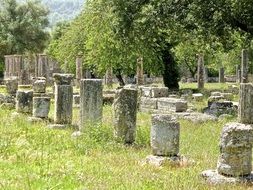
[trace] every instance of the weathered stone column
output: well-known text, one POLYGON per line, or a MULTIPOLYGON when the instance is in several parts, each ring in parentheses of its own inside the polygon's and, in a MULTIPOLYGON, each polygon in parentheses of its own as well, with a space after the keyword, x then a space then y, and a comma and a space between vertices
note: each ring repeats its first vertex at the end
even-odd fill
POLYGON ((73 80, 73 75, 71 74, 66 74, 54 73, 53 76, 55 83, 55 107, 54 120, 55 124, 59 124, 68 125, 72 124, 72 113, 73 95, 73 88, 71 84, 72 78, 73 80))
POLYGON ((219 70, 219 83, 224 83, 225 82, 224 69, 222 66, 219 70))
POLYGON ((33 117, 40 118, 47 118, 48 116, 48 114, 50 110, 50 97, 33 97, 33 117))
POLYGON ((114 87, 113 86, 113 71, 111 67, 106 71, 105 82, 105 84, 110 88, 114 87))
POLYGON ((5 82, 7 93, 11 95, 16 95, 16 93, 18 89, 18 79, 16 78, 8 78, 10 79, 5 79, 5 82))
POLYGON ((38 77, 46 77, 44 78, 48 79, 48 60, 47 55, 43 54, 38 54, 37 57, 37 63, 35 67, 35 76, 38 77))
POLYGON ((250 125, 246 125, 238 123, 229 123, 231 124, 226 124, 222 131, 220 143, 220 154, 217 167, 218 173, 223 175, 234 176, 242 176, 249 175, 251 174, 252 166, 251 162, 252 160, 252 135, 253 129, 250 125))
POLYGON ((198 89, 203 89, 204 87, 204 58, 203 54, 199 54, 198 57, 198 68, 197 75, 198 75, 197 77, 198 89))
POLYGON ((82 68, 82 55, 78 55, 76 59, 76 78, 78 83, 81 81, 79 80, 83 78, 83 74, 82 71, 83 73, 82 68))
POLYGON ((204 67, 204 82, 207 83, 208 83, 208 68, 206 67, 204 67))
POLYGON ((116 137, 126 143, 132 143, 135 141, 136 129, 136 125, 137 105, 137 99, 138 93, 136 89, 126 89, 125 88, 117 90, 114 101, 113 106, 113 117, 114 133, 116 137))
POLYGON ((137 85, 143 85, 144 83, 143 67, 143 58, 141 57, 137 59, 137 66, 136 79, 137 81, 136 80, 137 85))
POLYGON ((180 129, 180 125, 176 120, 171 117, 171 115, 152 115, 151 138, 151 146, 153 155, 162 156, 177 156, 179 152, 179 143, 180 129))
POLYGON ((248 81, 248 50, 244 49, 243 48, 241 55, 241 82, 243 83, 247 83, 248 81))
POLYGON ((17 91, 16 98, 16 111, 20 113, 32 113, 33 105, 33 91, 17 91))
POLYGON ((241 65, 236 65, 236 81, 237 83, 241 83, 241 71, 240 68, 241 70, 241 65))
POLYGON ((103 90, 102 79, 81 79, 80 84, 80 131, 81 131, 87 126, 90 124, 95 123, 101 123, 102 119, 103 98, 103 90))
POLYGON ((252 107, 253 101, 253 84, 251 83, 241 83, 240 85, 239 100, 238 117, 238 119, 240 123, 249 124, 253 124, 253 105, 252 107))

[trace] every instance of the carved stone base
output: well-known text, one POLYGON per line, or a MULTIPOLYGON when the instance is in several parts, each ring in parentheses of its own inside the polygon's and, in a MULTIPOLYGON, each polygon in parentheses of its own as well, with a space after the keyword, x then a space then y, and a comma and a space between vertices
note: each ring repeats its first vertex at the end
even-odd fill
POLYGON ((228 183, 232 184, 239 183, 252 183, 253 181, 253 173, 247 176, 241 176, 235 177, 229 176, 225 176, 218 173, 217 170, 206 170, 201 173, 201 175, 208 183, 213 184, 224 184, 228 183))

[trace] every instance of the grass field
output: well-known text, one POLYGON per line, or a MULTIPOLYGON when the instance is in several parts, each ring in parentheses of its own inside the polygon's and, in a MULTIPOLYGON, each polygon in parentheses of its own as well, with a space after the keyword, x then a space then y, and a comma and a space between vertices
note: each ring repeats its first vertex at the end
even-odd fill
MULTIPOLYGON (((12 118, 10 110, 0 110, 0 189, 12 190, 19 189, 76 189, 80 190, 91 189, 187 189, 251 189, 251 187, 243 185, 236 185, 210 186, 203 181, 199 174, 204 170, 209 169, 215 169, 219 150, 218 146, 221 129, 228 120, 216 122, 208 122, 201 124, 194 124, 188 121, 181 120, 180 154, 184 155, 195 161, 195 164, 178 167, 167 166, 158 168, 144 163, 145 157, 150 154, 149 136, 151 123, 149 114, 138 113, 137 126, 137 138, 135 143, 131 146, 122 144, 114 140, 113 133, 111 106, 104 106, 104 112, 103 125, 97 126, 91 126, 87 128, 82 136, 78 138, 70 137, 74 129, 62 130, 54 130, 46 128, 47 123, 30 124, 27 120, 27 116, 23 115, 17 118, 12 118)), ((74 109, 74 123, 78 122, 78 110, 74 109)), ((50 117, 53 116, 51 110, 50 117)))

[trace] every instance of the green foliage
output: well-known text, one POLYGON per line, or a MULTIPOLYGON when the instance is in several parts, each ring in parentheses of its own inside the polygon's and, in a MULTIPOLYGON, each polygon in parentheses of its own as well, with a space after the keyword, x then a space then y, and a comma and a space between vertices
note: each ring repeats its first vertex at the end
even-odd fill
POLYGON ((45 27, 47 26, 48 22, 47 18, 48 12, 38 1, 28 1, 23 4, 17 4, 16 0, 4 0, 1 4, 2 8, 0 12, 0 34, 1 44, 0 49, 2 50, 1 55, 8 54, 19 53, 23 53, 27 51, 40 51, 44 49, 48 38, 49 37, 47 32, 45 32, 45 27))

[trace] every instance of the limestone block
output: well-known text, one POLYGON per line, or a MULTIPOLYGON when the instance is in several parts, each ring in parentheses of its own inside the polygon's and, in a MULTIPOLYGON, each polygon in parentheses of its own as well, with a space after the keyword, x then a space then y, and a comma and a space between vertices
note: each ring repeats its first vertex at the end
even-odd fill
POLYGON ((157 100, 157 104, 158 110, 162 110, 174 112, 184 112, 186 111, 188 107, 187 106, 187 101, 181 100, 183 99, 169 98, 158 98, 157 100))
POLYGON ((253 99, 253 87, 252 83, 241 83, 240 88, 239 100, 238 117, 239 122, 247 124, 253 124, 253 105, 252 107, 253 99))
POLYGON ((217 169, 219 174, 233 176, 242 176, 251 174, 252 166, 251 161, 252 163, 252 142, 253 128, 251 125, 247 125, 239 123, 230 123, 225 125, 222 131, 220 142, 220 155, 218 160, 217 169))
POLYGON ((157 100, 159 99, 155 98, 141 97, 140 102, 140 107, 142 108, 157 109, 157 100))
POLYGON ((12 79, 6 79, 5 81, 6 89, 8 94, 15 95, 18 89, 18 79, 16 78, 12 79))
POLYGON ((70 85, 56 85, 55 88, 55 107, 54 120, 55 124, 71 124, 72 122, 72 113, 73 95, 73 87, 70 85))
POLYGON ((178 155, 179 151, 179 141, 180 129, 180 125, 175 119, 170 116, 172 115, 160 115, 156 114, 158 115, 152 115, 151 138, 151 146, 153 155, 162 156, 174 156, 178 155))
POLYGON ((73 74, 65 74, 59 73, 55 73, 53 74, 54 82, 58 85, 70 85, 74 76, 73 74))
POLYGON ((157 98, 162 97, 168 97, 169 94, 168 89, 167 87, 142 87, 141 89, 141 93, 143 97, 157 98))
POLYGON ((48 116, 48 114, 50 110, 50 97, 33 97, 33 117, 43 118, 47 118, 48 116))
POLYGON ((202 93, 195 93, 193 94, 192 95, 193 99, 196 101, 202 101, 204 97, 202 93))
POLYGON ((46 80, 36 80, 33 84, 33 89, 34 93, 45 93, 46 91, 46 80))
POLYGON ((17 91, 16 98, 16 111, 22 113, 32 113, 33 105, 33 91, 17 91))
POLYGON ((80 131, 82 131, 85 127, 87 125, 90 123, 98 122, 98 123, 102 121, 103 98, 103 89, 102 80, 100 79, 81 79, 80 84, 80 122, 81 120, 80 127, 80 131))
POLYGON ((132 143, 135 141, 136 129, 136 123, 137 107, 137 103, 138 91, 135 89, 128 89, 122 88, 124 89, 119 89, 116 93, 113 105, 113 117, 114 133, 116 137, 117 138, 125 142, 126 143, 132 143))

